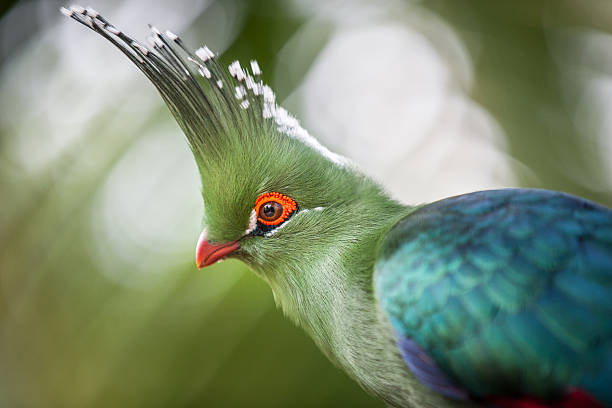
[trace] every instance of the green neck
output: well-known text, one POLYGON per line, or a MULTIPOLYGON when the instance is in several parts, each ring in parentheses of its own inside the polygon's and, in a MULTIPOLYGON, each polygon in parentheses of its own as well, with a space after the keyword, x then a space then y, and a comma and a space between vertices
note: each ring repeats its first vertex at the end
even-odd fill
POLYGON ((368 352, 367 346, 355 340, 360 337, 371 337, 371 333, 358 333, 364 329, 382 332, 379 326, 381 322, 375 303, 372 283, 373 267, 378 247, 386 232, 400 219, 412 211, 410 207, 402 206, 377 190, 375 194, 364 192, 358 202, 337 209, 329 208, 322 210, 327 221, 324 229, 311 229, 312 235, 308 241, 309 248, 302 250, 303 259, 298 254, 293 258, 285 256, 279 259, 289 260, 276 265, 272 273, 268 270, 261 275, 269 282, 276 300, 286 315, 308 332, 326 355, 337 364, 343 367, 356 378, 361 376, 359 367, 350 361, 355 352, 368 352))
MULTIPOLYGON (((382 194, 365 195, 369 198, 362 198, 357 206, 352 206, 354 211, 347 219, 345 207, 337 209, 338 213, 330 217, 338 223, 328 226, 326 231, 319 230, 310 238, 307 259, 297 257, 276 267, 272 273, 261 273, 271 286, 276 300, 286 315, 309 333, 315 342, 331 361, 343 369, 365 389, 383 399, 392 406, 444 406, 443 398, 423 385, 412 375, 395 346, 393 331, 375 300, 372 281, 375 258, 382 239, 397 221, 412 212, 415 208, 400 205, 382 194)), ((330 208, 322 211, 335 211, 330 208)))

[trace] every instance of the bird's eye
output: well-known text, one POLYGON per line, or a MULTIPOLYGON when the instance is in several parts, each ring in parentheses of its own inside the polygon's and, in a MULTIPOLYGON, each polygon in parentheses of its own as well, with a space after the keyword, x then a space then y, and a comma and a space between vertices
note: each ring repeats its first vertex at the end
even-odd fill
POLYGON ((259 210, 259 217, 266 221, 272 222, 278 219, 282 215, 283 209, 282 205, 274 201, 270 201, 262 205, 259 210))
POLYGON ((258 221, 267 226, 275 226, 279 225, 291 216, 296 211, 297 206, 294 200, 287 196, 276 192, 260 194, 255 203, 255 211, 258 221))

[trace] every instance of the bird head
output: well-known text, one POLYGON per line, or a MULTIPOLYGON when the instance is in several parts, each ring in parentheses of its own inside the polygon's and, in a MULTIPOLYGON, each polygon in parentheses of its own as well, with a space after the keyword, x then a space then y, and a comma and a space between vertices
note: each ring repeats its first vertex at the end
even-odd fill
POLYGON ((62 12, 101 35, 118 47, 154 84, 185 134, 200 171, 204 206, 204 228, 196 247, 196 261, 199 269, 231 256, 243 260, 272 285, 276 297, 286 310, 296 305, 295 298, 308 299, 308 291, 321 282, 328 286, 342 279, 347 263, 359 264, 361 259, 372 252, 373 245, 358 247, 364 236, 381 236, 372 231, 385 227, 391 217, 396 217, 401 206, 388 198, 378 185, 362 174, 345 158, 330 151, 309 135, 289 113, 277 104, 272 90, 262 82, 260 66, 253 60, 245 68, 235 61, 225 69, 217 62, 217 56, 205 46, 192 53, 177 35, 152 28, 148 47, 132 39, 90 8, 72 7, 62 12), (310 271, 327 271, 329 276, 315 279, 310 271))

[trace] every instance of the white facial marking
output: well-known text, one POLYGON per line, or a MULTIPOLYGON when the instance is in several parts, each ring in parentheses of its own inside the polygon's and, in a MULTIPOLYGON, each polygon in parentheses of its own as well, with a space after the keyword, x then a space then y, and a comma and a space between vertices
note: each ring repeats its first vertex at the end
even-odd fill
MULTIPOLYGON (((268 237, 273 235, 291 221, 294 218, 290 218, 278 227, 264 234, 264 236, 268 237)), ((325 209, 325 207, 314 207, 316 208, 308 209, 302 209, 297 212, 296 216, 298 216, 301 214, 307 213, 311 211, 321 211, 325 209)))
POLYGON ((247 230, 245 231, 245 235, 247 235, 251 233, 256 228, 257 224, 257 216, 255 211, 254 208, 251 212, 250 216, 249 223, 247 230))
POLYGON ((312 211, 321 211, 325 209, 325 207, 314 207, 316 208, 308 209, 301 209, 299 213, 306 213, 312 211))
POLYGON ((269 237, 273 235, 290 222, 292 220, 288 220, 286 221, 276 228, 264 234, 265 237, 269 237))

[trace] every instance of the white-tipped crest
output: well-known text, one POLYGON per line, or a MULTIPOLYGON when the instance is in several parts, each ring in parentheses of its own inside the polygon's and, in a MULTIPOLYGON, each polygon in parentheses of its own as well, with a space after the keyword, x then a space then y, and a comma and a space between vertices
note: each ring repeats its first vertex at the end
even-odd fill
POLYGON ((261 74, 261 71, 257 61, 253 60, 250 61, 250 62, 253 75, 258 76, 262 75, 261 74))
MULTIPOLYGON (((148 38, 152 50, 134 40, 113 26, 95 10, 72 5, 70 9, 61 8, 62 13, 89 27, 110 41, 138 66, 156 86, 165 98, 178 121, 189 132, 197 133, 203 129, 209 132, 221 127, 219 116, 210 110, 213 108, 211 97, 218 103, 231 104, 232 98, 243 111, 252 106, 247 117, 233 120, 274 120, 277 130, 281 133, 293 138, 314 149, 331 161, 342 166, 349 164, 347 159, 328 150, 302 128, 297 120, 284 109, 276 104, 276 98, 273 91, 261 81, 260 77, 262 72, 256 60, 249 61, 252 75, 235 60, 227 67, 231 77, 223 75, 213 52, 205 45, 199 48, 193 53, 183 45, 182 40, 175 34, 170 31, 163 33, 153 26, 149 26, 153 35, 148 38), (217 91, 217 96, 207 94, 192 74, 192 67, 202 77, 209 81, 217 91), (235 90, 234 98, 226 97, 231 89, 235 90), (259 117, 252 112, 259 112, 259 117), (232 79, 238 83, 231 84, 232 79)), ((197 144, 199 136, 188 135, 192 147, 197 144)))
POLYGON ((208 61, 210 59, 214 58, 214 54, 208 47, 204 45, 204 46, 196 50, 195 54, 204 62, 208 61))

